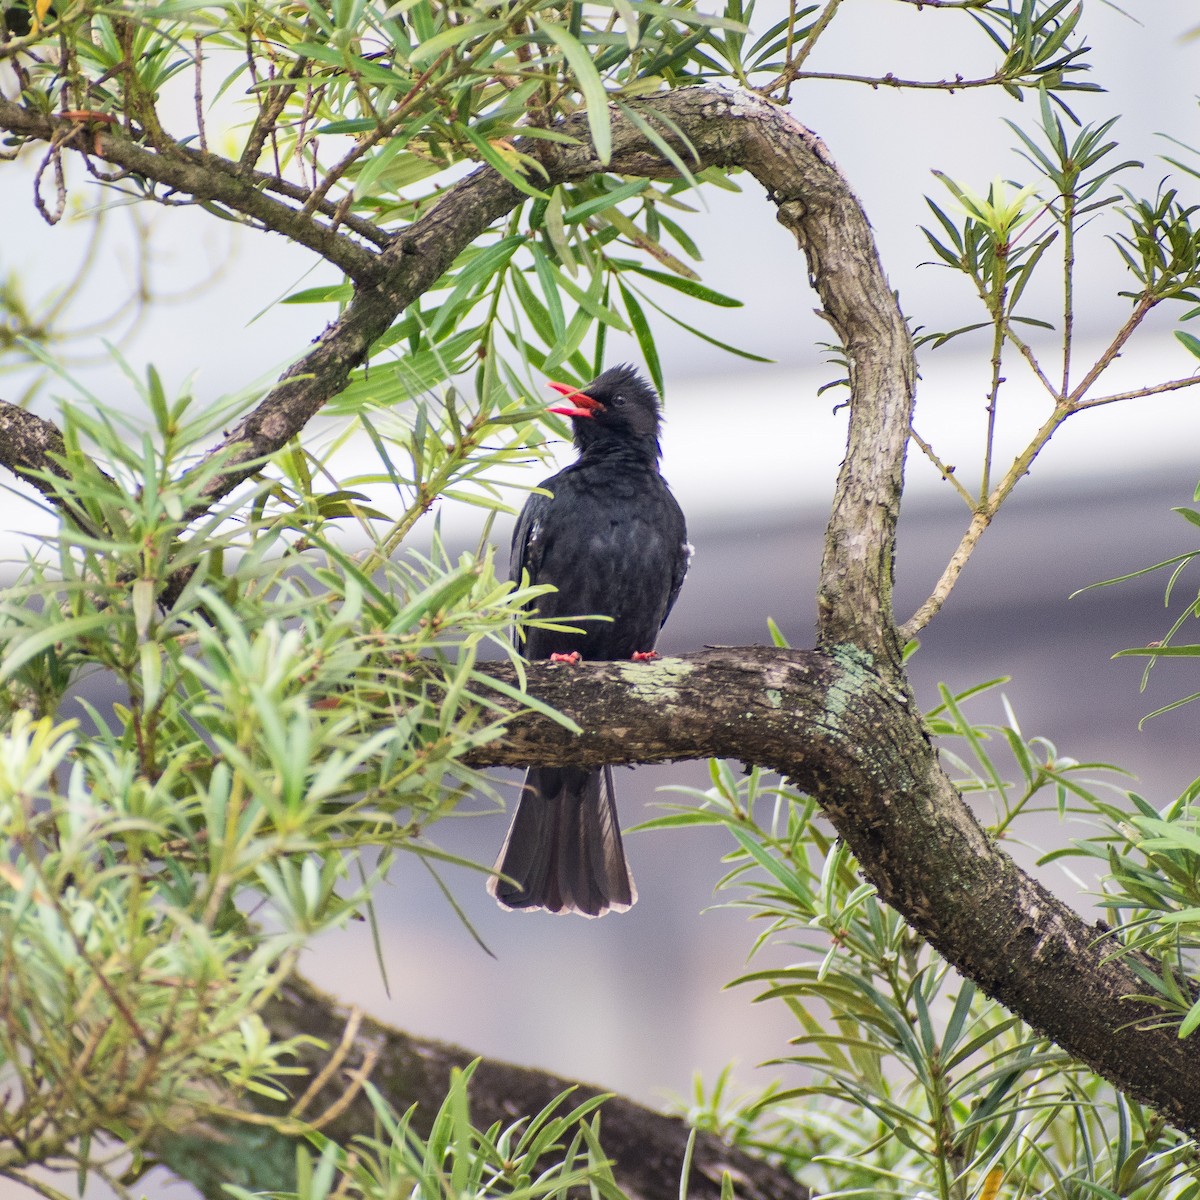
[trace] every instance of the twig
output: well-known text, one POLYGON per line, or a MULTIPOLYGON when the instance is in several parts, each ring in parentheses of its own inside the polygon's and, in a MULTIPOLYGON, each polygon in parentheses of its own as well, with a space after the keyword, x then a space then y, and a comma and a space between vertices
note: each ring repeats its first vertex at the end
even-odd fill
POLYGON ((434 61, 414 82, 412 86, 393 111, 325 173, 323 179, 313 189, 302 210, 305 215, 311 214, 325 198, 330 190, 360 158, 396 129, 420 96, 425 85, 435 72, 454 52, 448 49, 438 56, 434 61))
MULTIPOLYGON (((270 196, 239 172, 237 165, 217 155, 172 142, 168 152, 153 150, 114 130, 97 130, 88 149, 76 148, 196 200, 211 201, 250 218, 323 256, 355 281, 369 281, 373 276, 376 256, 347 235, 340 233, 270 196)), ((0 127, 23 137, 43 140, 54 146, 68 144, 64 137, 74 135, 80 127, 75 120, 49 116, 0 97, 0 127)), ((159 203, 170 202, 160 195, 159 203)))
POLYGON ((984 501, 989 493, 999 392, 1004 380, 1002 374, 1003 352, 1006 325, 1007 277, 1007 259, 998 252, 996 258, 997 283, 991 302, 993 321, 993 340, 991 360, 991 378, 986 411, 987 415, 983 468, 981 474, 980 499, 984 501))
POLYGON ((912 439, 940 473, 943 479, 950 483, 973 511, 976 507, 976 500, 958 479, 955 472, 955 467, 946 465, 933 450, 932 446, 921 437, 914 427, 910 426, 910 435, 912 439))
POLYGON ((315 1097, 326 1085, 345 1062, 354 1047, 363 1019, 363 1013, 359 1008, 353 1008, 350 1012, 338 1046, 319 1072, 311 1079, 307 1088, 287 1113, 289 1117, 301 1119, 315 1097))
POLYGON ((1006 317, 1005 322, 1005 336, 1008 342, 1014 346, 1025 360, 1031 371, 1047 392, 1057 403, 1062 402, 1064 398, 1042 369, 1031 346, 1016 332, 1011 321, 1006 317))
POLYGON ((296 80, 303 76, 308 64, 308 59, 299 58, 291 66, 280 84, 272 89, 254 121, 239 159, 239 164, 243 170, 253 170, 268 137, 273 136, 279 118, 296 88, 296 80))
MULTIPOLYGON (((822 33, 827 29, 843 0, 828 0, 826 6, 813 26, 796 55, 788 64, 783 72, 762 90, 762 94, 772 96, 779 87, 783 85, 784 92, 781 103, 787 104, 790 99, 790 85, 797 78, 804 63, 810 55, 822 33)), ((792 0, 789 10, 788 43, 789 55, 795 15, 795 0, 792 0)))
POLYGON ((1074 411, 1080 406, 1084 396, 1098 378, 1119 355, 1120 351, 1150 311, 1158 302, 1157 297, 1144 293, 1138 300, 1127 320, 1084 378, 1066 398, 1067 405, 1074 411))
POLYGON ((193 55, 195 71, 194 96, 194 103, 199 145, 201 150, 207 152, 207 144, 203 97, 203 57, 201 51, 203 36, 198 34, 194 39, 194 51, 193 55))
POLYGON ((919 633, 940 610, 953 589, 976 545, 993 518, 994 512, 987 508, 977 508, 958 546, 947 563, 932 593, 909 619, 898 629, 901 642, 908 642, 919 633))
POLYGON ((1129 391, 1078 402, 1072 406, 1072 413, 1103 405, 1134 399, 1138 399, 1194 386, 1200 383, 1200 374, 1178 379, 1129 391))
POLYGON ((61 137, 57 130, 34 175, 33 190, 35 207, 48 225, 53 226, 60 221, 65 212, 67 200, 65 180, 61 156, 61 147, 74 137, 78 131, 78 126, 61 137), (55 191, 55 206, 53 210, 48 209, 42 195, 41 183, 47 168, 52 165, 54 169, 55 191))
POLYGON ((801 72, 796 74, 795 80, 820 80, 866 84, 874 88, 886 87, 902 89, 944 90, 952 93, 961 90, 996 86, 1010 81, 1007 76, 997 72, 988 77, 968 79, 956 75, 953 79, 931 80, 917 80, 900 78, 889 72, 881 76, 872 76, 833 72, 801 72))

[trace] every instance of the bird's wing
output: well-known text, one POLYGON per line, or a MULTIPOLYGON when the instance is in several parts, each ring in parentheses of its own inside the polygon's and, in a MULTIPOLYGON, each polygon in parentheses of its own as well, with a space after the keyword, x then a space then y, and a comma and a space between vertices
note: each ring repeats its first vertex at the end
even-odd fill
POLYGON ((694 549, 687 539, 686 526, 682 511, 669 490, 667 494, 676 521, 675 554, 672 560, 670 589, 662 620, 664 625, 677 599, 689 568, 694 549))
POLYGON ((510 555, 510 579, 519 584, 524 570, 528 571, 531 584, 538 581, 543 545, 542 538, 546 511, 551 501, 551 497, 537 493, 531 493, 524 504, 514 530, 510 555))

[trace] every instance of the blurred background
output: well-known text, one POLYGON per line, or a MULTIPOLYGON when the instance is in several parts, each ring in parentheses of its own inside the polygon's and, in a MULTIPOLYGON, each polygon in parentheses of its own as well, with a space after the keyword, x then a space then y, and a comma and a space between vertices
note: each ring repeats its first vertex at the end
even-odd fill
MULTIPOLYGON (((630 913, 599 921, 501 912, 484 892, 482 877, 450 870, 446 880, 493 955, 483 954, 419 863, 403 858, 377 899, 389 985, 385 987, 363 924, 314 945, 304 967, 314 982, 402 1028, 658 1102, 735 1061, 734 1077, 762 1082, 787 1070, 757 1064, 786 1052, 787 1014, 754 1003, 751 989, 722 990, 742 968, 757 932, 735 908, 711 908, 726 846, 721 835, 674 831, 626 838, 641 900, 630 913)), ((935 705, 939 680, 958 690, 1003 675, 1011 680, 970 706, 974 717, 1002 720, 1001 692, 1008 697, 1026 734, 1047 736, 1064 756, 1116 762, 1137 775, 1136 789, 1161 806, 1198 774, 1194 706, 1137 725, 1144 713, 1199 686, 1187 670, 1156 669, 1150 694, 1139 694, 1140 662, 1110 658, 1117 650, 1161 637, 1169 622, 1158 577, 1070 597, 1078 588, 1193 548, 1193 530, 1169 509, 1190 502, 1199 475, 1200 395, 1186 392, 1082 413, 1060 432, 988 533, 944 611, 925 632, 911 671, 922 704, 935 705)), ((844 443, 843 392, 817 393, 841 372, 822 358, 828 329, 816 316, 805 263, 754 182, 738 195, 712 191, 688 228, 705 253, 704 282, 745 302, 741 309, 680 308, 681 317, 774 363, 737 360, 663 322, 656 326, 667 384, 664 470, 686 511, 697 556, 660 650, 765 642, 771 616, 797 647, 812 644, 820 543, 844 443)), ((986 89, 958 93, 877 90, 845 83, 807 83, 794 90, 792 112, 820 134, 862 200, 877 233, 885 268, 914 327, 949 329, 983 317, 965 282, 928 264, 926 194, 947 203, 933 167, 979 194, 999 175, 1022 184, 1033 176, 1005 119, 1033 132, 1038 110, 986 89)), ((327 280, 300 251, 183 209, 156 213, 147 270, 155 288, 180 296, 155 308, 125 353, 137 371, 152 360, 172 386, 195 373, 200 397, 267 380, 320 330, 328 312, 274 305, 280 296, 327 280), (188 287, 217 269, 217 283, 189 298, 188 287)), ((1119 113, 1120 158, 1144 159, 1139 187, 1150 194, 1169 169, 1159 154, 1200 162, 1182 146, 1200 146, 1194 83, 1200 46, 1185 36, 1199 20, 1192 0, 1152 0, 1129 11, 1087 0, 1094 78, 1110 90, 1073 100, 1080 119, 1097 123, 1119 113)), ((990 45, 967 16, 876 0, 857 0, 809 64, 925 79, 991 72, 990 45)), ((917 428, 967 481, 977 478, 989 365, 986 334, 922 352, 917 428)), ((928 595, 967 524, 967 509, 925 460, 912 453, 899 541, 896 604, 904 618, 928 595)), ((54 287, 84 251, 86 222, 45 227, 30 204, 31 173, 5 164, 0 176, 4 222, 0 270, 35 295, 54 287)), ((1080 361, 1104 345, 1127 314, 1119 256, 1099 229, 1080 252, 1080 361)), ((1163 313, 1111 370, 1107 391, 1189 374, 1196 363, 1169 334, 1180 312, 1163 313)), ((662 786, 705 786, 707 766, 697 763, 617 772, 625 824, 650 817, 662 786)), ((108 310, 104 281, 136 275, 129 211, 110 213, 103 272, 74 303, 78 324, 108 310)), ((490 863, 503 837, 508 817, 495 811, 448 820, 434 834, 452 851, 490 863)), ((1003 465, 1045 417, 1045 403, 1015 368, 1000 414, 1003 465)), ((97 363, 76 373, 105 402, 122 404, 128 384, 96 345, 97 363)), ((9 496, 0 559, 13 564, 38 513, 9 496)), ((1086 908, 1088 883, 1053 867, 1044 876, 1057 895, 1086 908)), ((1043 850, 1068 841, 1075 831, 1051 818, 1037 833, 1043 850)), ((468 519, 447 513, 448 528, 468 543, 468 519)), ((611 361, 637 360, 636 346, 613 345, 611 361)), ((0 393, 16 400, 26 380, 9 376, 0 393)), ((1052 319, 1057 301, 1050 290, 1034 302, 1052 319)))

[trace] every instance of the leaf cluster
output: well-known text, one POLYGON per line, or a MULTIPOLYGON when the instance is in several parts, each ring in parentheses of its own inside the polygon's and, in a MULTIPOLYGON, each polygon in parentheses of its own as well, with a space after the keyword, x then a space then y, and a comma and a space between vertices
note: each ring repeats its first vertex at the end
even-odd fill
POLYGON ((62 474, 46 474, 61 529, 28 555, 22 577, 0 600, 0 842, 0 951, 4 977, 0 1064, 10 1095, 2 1118, 0 1171, 49 1160, 90 1162, 92 1135, 113 1134, 135 1151, 155 1128, 188 1122, 246 1088, 283 1099, 291 1046, 275 1042, 258 1015, 312 935, 371 913, 370 892, 402 851, 434 868, 444 856, 426 836, 430 825, 488 786, 460 757, 498 735, 520 690, 490 681, 477 664, 484 653, 514 655, 509 632, 537 592, 498 579, 491 549, 450 557, 435 534, 428 552, 391 555, 436 496, 453 492, 495 509, 501 504, 476 470, 529 452, 521 404, 501 395, 438 404, 406 425, 361 418, 359 440, 374 448, 380 469, 323 492, 328 463, 297 448, 181 541, 207 475, 186 473, 197 443, 247 401, 242 396, 197 415, 189 395, 171 400, 153 372, 139 385, 157 426, 143 431, 106 410, 66 407, 62 474), (334 525, 356 529, 363 549, 354 553, 334 525))
MULTIPOLYGON (((345 1147, 317 1133, 310 1138, 315 1154, 302 1144, 297 1149, 297 1186, 295 1191, 276 1193, 280 1200, 327 1200, 331 1197, 387 1200, 398 1195, 476 1197, 504 1197, 508 1200, 563 1200, 585 1188, 601 1200, 625 1200, 600 1143, 602 1094, 569 1106, 570 1092, 563 1093, 539 1111, 506 1127, 498 1122, 485 1130, 473 1126, 469 1115, 470 1083, 478 1062, 452 1072, 451 1086, 432 1123, 428 1137, 418 1133, 414 1127, 415 1108, 398 1116, 373 1084, 364 1085, 378 1126, 375 1135, 362 1134, 345 1147)), ((254 1194, 233 1186, 229 1191, 240 1200, 253 1200, 254 1194)))

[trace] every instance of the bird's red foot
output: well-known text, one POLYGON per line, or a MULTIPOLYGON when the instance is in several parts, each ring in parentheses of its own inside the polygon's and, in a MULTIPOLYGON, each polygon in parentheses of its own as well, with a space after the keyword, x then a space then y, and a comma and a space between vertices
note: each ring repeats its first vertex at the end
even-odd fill
POLYGON ((573 651, 568 654, 552 653, 549 660, 552 663, 565 663, 573 666, 578 664, 581 660, 581 654, 577 651, 573 651))
POLYGON ((631 660, 635 662, 646 662, 653 661, 661 657, 657 652, 653 650, 648 651, 640 651, 632 653, 631 660))

